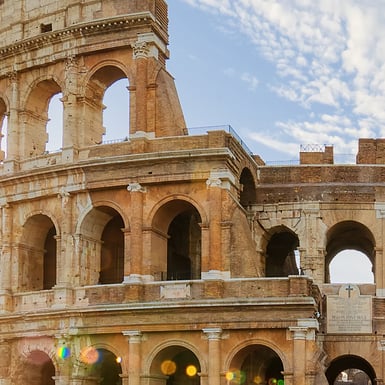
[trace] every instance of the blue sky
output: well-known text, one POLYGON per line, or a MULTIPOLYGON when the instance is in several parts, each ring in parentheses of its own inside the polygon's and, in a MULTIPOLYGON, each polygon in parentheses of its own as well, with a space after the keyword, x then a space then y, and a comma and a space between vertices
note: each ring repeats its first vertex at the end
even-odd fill
POLYGON ((171 59, 167 63, 169 71, 174 76, 188 127, 230 124, 248 144, 254 153, 261 155, 265 161, 289 160, 298 158, 300 144, 332 144, 336 154, 356 154, 359 137, 384 137, 385 109, 385 2, 372 0, 316 0, 170 0, 169 5, 171 59))

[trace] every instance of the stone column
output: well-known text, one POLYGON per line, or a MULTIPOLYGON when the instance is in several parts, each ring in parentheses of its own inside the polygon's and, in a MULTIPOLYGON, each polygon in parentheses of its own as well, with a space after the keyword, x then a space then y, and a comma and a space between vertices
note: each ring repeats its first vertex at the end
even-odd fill
POLYGON ((11 172, 16 171, 17 167, 16 163, 20 160, 20 149, 19 142, 20 138, 19 111, 19 88, 18 75, 16 71, 12 71, 9 75, 9 79, 11 83, 10 109, 9 114, 7 133, 7 154, 5 162, 5 172, 11 172))
POLYGON ((55 294, 55 302, 52 307, 58 308, 62 308, 72 304, 72 288, 71 278, 73 274, 72 268, 73 264, 74 244, 72 237, 72 197, 63 187, 58 195, 58 199, 61 199, 62 212, 63 214, 62 231, 61 235, 57 237, 57 277, 56 284, 54 288, 55 294))
POLYGON ((11 351, 10 346, 8 342, 4 340, 0 340, 0 358, 1 356, 0 365, 0 385, 10 385, 11 383, 10 373, 11 361, 11 351))
POLYGON ((208 363, 209 367, 208 368, 208 383, 211 385, 220 385, 220 376, 221 354, 220 342, 221 338, 222 330, 221 328, 204 328, 203 331, 206 335, 208 340, 208 358, 209 356, 208 363))
POLYGON ((301 327, 295 326, 297 327, 291 327, 289 328, 293 335, 293 383, 297 385, 305 385, 306 371, 306 340, 307 328, 301 327))
POLYGON ((131 134, 140 133, 147 133, 147 75, 148 63, 149 47, 147 42, 143 41, 138 41, 132 46, 133 50, 133 56, 136 62, 136 85, 135 92, 136 96, 135 121, 135 131, 131 134))
MULTIPOLYGON (((12 207, 7 204, 1 207, 1 236, 2 240, 1 245, 1 250, 0 261, 2 268, 1 267, 0 284, 0 313, 6 313, 12 310, 12 300, 11 296, 12 288, 12 236, 13 229, 12 222, 12 207)), ((17 279, 13 280, 17 282, 17 279)))
POLYGON ((125 254, 124 283, 142 283, 142 269, 143 247, 143 194, 146 190, 138 183, 132 183, 128 185, 127 189, 130 193, 131 199, 131 224, 130 222, 131 234, 125 231, 125 254), (128 237, 130 237, 130 242, 128 242, 128 237))
POLYGON ((210 244, 209 249, 209 260, 208 273, 212 275, 218 275, 219 278, 222 268, 222 253, 221 230, 222 208, 221 206, 222 202, 222 181, 218 178, 209 178, 206 183, 209 190, 210 214, 209 223, 209 240, 210 244))
POLYGON ((123 335, 128 337, 128 355, 129 359, 128 370, 128 380, 127 385, 140 385, 141 361, 141 349, 142 333, 137 330, 133 330, 129 331, 122 331, 123 335))
POLYGON ((78 76, 78 60, 73 54, 67 57, 65 65, 65 88, 63 91, 63 140, 62 159, 63 163, 72 162, 77 158, 77 149, 79 145, 79 127, 78 110, 79 110, 77 90, 78 76))

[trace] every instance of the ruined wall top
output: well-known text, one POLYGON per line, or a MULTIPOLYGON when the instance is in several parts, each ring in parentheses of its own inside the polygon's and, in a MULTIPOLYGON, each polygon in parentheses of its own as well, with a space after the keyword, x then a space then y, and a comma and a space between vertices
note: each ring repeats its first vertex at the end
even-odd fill
POLYGON ((167 34, 167 6, 164 0, 58 0, 0 0, 0 49, 22 41, 35 38, 45 33, 60 31, 73 27, 77 25, 86 24, 95 21, 132 14, 151 13, 157 21, 160 28, 167 34))

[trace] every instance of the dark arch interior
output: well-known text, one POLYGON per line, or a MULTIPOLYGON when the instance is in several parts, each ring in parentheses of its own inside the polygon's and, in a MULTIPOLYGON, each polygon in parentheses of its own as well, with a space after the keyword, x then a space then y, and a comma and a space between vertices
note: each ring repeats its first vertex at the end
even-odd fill
POLYGON ((180 346, 171 346, 158 353, 151 365, 150 371, 152 375, 158 377, 160 385, 200 385, 200 375, 201 369, 199 361, 195 354, 188 349, 180 346))
POLYGON ((294 252, 299 245, 299 241, 297 236, 291 232, 282 230, 283 231, 273 234, 268 243, 266 250, 266 277, 281 277, 291 275, 297 275, 299 272, 296 264, 294 252))
POLYGON ((122 372, 121 365, 118 361, 116 355, 110 351, 102 348, 97 349, 98 357, 97 362, 93 364, 92 371, 93 376, 99 377, 98 383, 101 385, 122 385, 122 379, 120 375, 122 372))
POLYGON ((246 208, 251 205, 256 203, 256 192, 254 178, 249 169, 245 168, 242 172, 240 178, 241 189, 240 194, 240 202, 242 206, 246 208))
POLYGON ((21 383, 32 383, 40 385, 54 385, 55 383, 53 378, 55 375, 55 368, 52 361, 48 355, 44 352, 38 350, 34 350, 28 356, 23 369, 22 379, 21 383))
POLYGON ((375 384, 376 375, 372 366, 365 360, 357 356, 351 355, 347 355, 333 360, 326 371, 326 375, 329 385, 334 385, 334 383, 340 373, 348 369, 358 369, 362 371, 368 375, 372 383, 375 384))
POLYGON ((169 226, 168 233, 169 234, 167 249, 167 280, 178 280, 199 279, 201 267, 200 263, 201 249, 201 241, 200 216, 196 209, 190 208, 175 216, 169 226))
POLYGON ((108 222, 103 231, 101 239, 102 241, 101 258, 101 262, 99 280, 99 284, 105 284, 122 283, 124 276, 124 235, 122 230, 124 227, 123 221, 120 215, 116 215, 108 222))
POLYGON ((255 384, 253 383, 268 384, 272 383, 279 384, 283 379, 283 363, 277 354, 271 348, 261 345, 251 345, 241 350, 234 358, 228 374, 226 376, 232 385, 234 383, 255 384))
POLYGON ((43 289, 50 289, 55 286, 56 282, 56 268, 57 260, 56 256, 57 252, 56 239, 56 230, 53 225, 48 232, 46 238, 44 248, 43 274, 43 289))

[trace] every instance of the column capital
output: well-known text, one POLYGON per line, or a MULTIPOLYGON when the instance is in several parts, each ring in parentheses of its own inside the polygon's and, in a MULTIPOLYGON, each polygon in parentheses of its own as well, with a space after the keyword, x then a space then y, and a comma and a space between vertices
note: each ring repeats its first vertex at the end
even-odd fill
POLYGON ((142 339, 143 336, 141 331, 137 330, 130 330, 126 331, 122 331, 122 334, 128 338, 129 343, 140 343, 142 339))
POLYGON ((129 183, 127 187, 127 191, 132 192, 146 192, 146 190, 140 183, 134 182, 133 183, 129 183))
POLYGON ((203 328, 202 330, 206 335, 208 340, 219 340, 221 339, 222 329, 219 327, 211 327, 209 328, 203 328))
POLYGON ((137 41, 132 45, 133 51, 133 55, 134 59, 148 58, 150 51, 150 49, 147 42, 145 41, 137 41))

